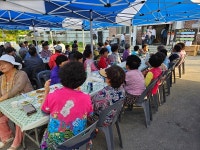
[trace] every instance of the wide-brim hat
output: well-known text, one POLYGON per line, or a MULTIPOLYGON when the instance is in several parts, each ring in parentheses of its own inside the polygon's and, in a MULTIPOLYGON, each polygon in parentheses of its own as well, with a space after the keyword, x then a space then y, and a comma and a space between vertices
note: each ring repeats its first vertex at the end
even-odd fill
POLYGON ((20 69, 22 68, 22 64, 15 61, 15 58, 13 56, 6 54, 4 55, 3 55, 0 57, 0 61, 3 61, 8 62, 19 67, 17 68, 20 69))
POLYGON ((107 75, 105 69, 100 69, 99 72, 100 75, 106 78, 107 78, 107 75))

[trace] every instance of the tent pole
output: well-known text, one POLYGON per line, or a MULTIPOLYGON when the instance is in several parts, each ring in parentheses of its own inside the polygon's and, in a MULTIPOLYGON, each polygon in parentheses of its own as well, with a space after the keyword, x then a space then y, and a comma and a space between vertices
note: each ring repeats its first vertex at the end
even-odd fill
MULTIPOLYGON (((170 33, 169 42, 169 46, 171 43, 171 39, 172 27, 172 23, 170 26, 170 33)), ((172 48, 173 46, 173 41, 172 43, 172 48)), ((167 43, 166 44, 167 46, 167 43)))
POLYGON ((39 54, 39 50, 37 40, 35 35, 36 31, 35 29, 34 20, 32 20, 32 24, 34 33, 33 36, 34 34, 34 39, 36 42, 36 46, 35 44, 37 51, 38 55, 39 54))
POLYGON ((84 29, 82 29, 82 45, 84 50, 85 46, 85 44, 84 37, 85 39, 84 33, 84 29))
POLYGON ((137 33, 137 26, 133 26, 133 45, 135 46, 136 45, 137 33))
POLYGON ((132 23, 132 18, 131 20, 131 25, 129 27, 129 34, 130 34, 129 38, 130 44, 130 48, 131 46, 133 50, 132 40, 131 36, 132 38, 132 32, 133 28, 132 23))
POLYGON ((52 30, 50 30, 50 34, 51 40, 52 45, 53 45, 53 41, 52 30))
POLYGON ((93 27, 92 29, 93 24, 92 11, 91 9, 90 14, 90 36, 91 40, 90 44, 91 42, 91 47, 92 55, 94 58, 93 45, 93 27))
POLYGON ((35 35, 36 33, 35 26, 33 24, 34 37, 35 42, 36 40, 36 46, 35 44, 37 51, 38 55, 39 53, 39 52, 37 40, 35 35))

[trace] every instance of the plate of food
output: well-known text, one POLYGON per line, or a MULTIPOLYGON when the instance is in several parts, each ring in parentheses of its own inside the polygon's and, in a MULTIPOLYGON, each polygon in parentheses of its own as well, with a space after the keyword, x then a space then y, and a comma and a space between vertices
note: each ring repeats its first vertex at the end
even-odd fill
POLYGON ((39 99, 44 97, 44 95, 38 95, 37 98, 39 99))
POLYGON ((44 93, 46 91, 43 89, 38 89, 40 90, 36 90, 36 93, 44 93))

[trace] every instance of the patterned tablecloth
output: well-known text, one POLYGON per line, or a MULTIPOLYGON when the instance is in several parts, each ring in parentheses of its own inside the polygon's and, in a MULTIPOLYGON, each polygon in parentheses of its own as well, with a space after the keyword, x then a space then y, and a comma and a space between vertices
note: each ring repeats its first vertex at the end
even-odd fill
MULTIPOLYGON (((0 103, 0 111, 4 114, 12 121, 20 127, 22 131, 30 130, 45 124, 48 123, 49 117, 49 116, 42 113, 40 109, 41 101, 43 97, 43 93, 44 89, 40 89, 28 93, 11 98, 0 103), (35 113, 29 116, 27 116, 25 112, 21 109, 19 109, 23 107, 21 105, 27 102, 27 101, 32 104, 34 105, 37 110, 37 113, 35 113), (11 103, 15 101, 18 101, 18 107, 14 108, 12 107, 11 103)), ((93 95, 100 90, 105 86, 105 83, 103 82, 94 82, 95 80, 91 78, 91 80, 89 80, 93 82, 93 91, 89 93, 88 93, 89 89, 88 90, 87 82, 83 84, 83 85, 81 88, 82 92, 90 94, 91 96, 93 95)), ((55 90, 57 88, 61 88, 62 86, 58 84, 51 86, 51 92, 55 90)))

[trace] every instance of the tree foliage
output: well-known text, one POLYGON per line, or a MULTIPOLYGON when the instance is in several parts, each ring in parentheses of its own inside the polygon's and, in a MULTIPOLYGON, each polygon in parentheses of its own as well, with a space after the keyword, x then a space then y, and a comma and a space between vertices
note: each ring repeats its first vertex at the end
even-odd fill
POLYGON ((20 36, 18 35, 26 35, 30 32, 29 31, 23 30, 0 30, 0 41, 14 41, 19 42, 20 38, 19 39, 20 36))

